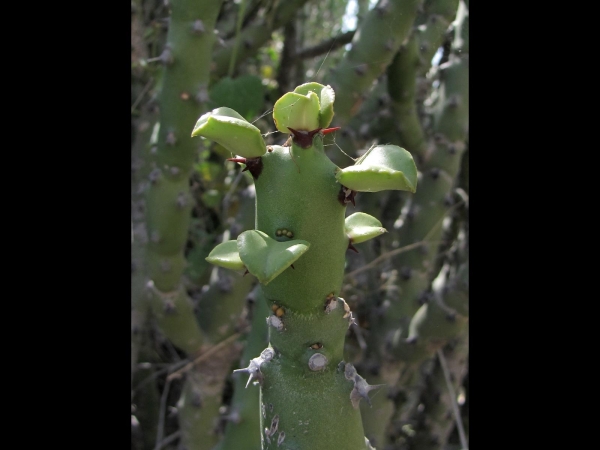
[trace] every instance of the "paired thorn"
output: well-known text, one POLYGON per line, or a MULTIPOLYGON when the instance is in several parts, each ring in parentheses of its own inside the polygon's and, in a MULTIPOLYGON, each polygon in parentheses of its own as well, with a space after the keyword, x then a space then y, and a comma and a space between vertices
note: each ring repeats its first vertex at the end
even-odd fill
POLYGON ((357 253, 359 253, 359 252, 353 245, 351 240, 349 240, 348 247, 348 249, 353 251, 357 253))
POLYGON ((290 131, 292 135, 292 140, 302 148, 308 148, 312 146, 313 137, 320 132, 323 128, 318 128, 314 130, 308 131, 301 130, 297 130, 287 127, 290 131))
POLYGON ((263 165, 261 157, 253 158, 249 158, 237 157, 235 158, 227 158, 227 161, 229 161, 246 164, 246 167, 242 171, 242 172, 246 171, 250 171, 254 179, 257 179, 262 171, 263 165))
POLYGON ((243 275, 244 276, 245 276, 250 272, 248 271, 250 270, 246 269, 243 275))

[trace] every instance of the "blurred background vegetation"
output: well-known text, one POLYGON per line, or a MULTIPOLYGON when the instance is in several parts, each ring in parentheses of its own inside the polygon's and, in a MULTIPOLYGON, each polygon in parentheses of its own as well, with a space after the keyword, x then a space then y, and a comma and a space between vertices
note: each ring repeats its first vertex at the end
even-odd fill
POLYGON ((215 143, 189 136, 196 120, 205 112, 220 106, 232 107, 262 131, 268 143, 281 145, 288 137, 275 129, 270 110, 279 96, 310 80, 334 87, 336 94, 334 125, 342 129, 328 136, 327 154, 339 167, 346 167, 373 144, 396 143, 412 153, 420 173, 416 195, 395 191, 359 194, 347 214, 362 211, 380 218, 388 233, 361 246, 360 253, 348 253, 343 295, 358 318, 347 334, 347 358, 371 384, 386 384, 372 395, 372 405, 361 404, 366 436, 377 449, 455 449, 468 447, 468 244, 469 240, 468 125, 468 1, 444 0, 133 0, 131 4, 132 266, 131 391, 132 449, 260 449, 258 389, 231 371, 244 366, 267 345, 266 308, 256 298, 254 278, 211 266, 204 259, 216 244, 254 227, 254 190, 251 176, 225 159, 234 156, 215 143))

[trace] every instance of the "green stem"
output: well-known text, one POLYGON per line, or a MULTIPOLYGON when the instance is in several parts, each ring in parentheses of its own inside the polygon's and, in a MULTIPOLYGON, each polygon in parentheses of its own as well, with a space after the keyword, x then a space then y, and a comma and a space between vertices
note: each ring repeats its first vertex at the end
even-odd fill
POLYGON ((246 7, 246 0, 241 0, 237 14, 235 37, 234 43, 228 70, 228 77, 232 78, 234 70, 236 58, 240 42, 240 32, 243 19, 246 7))
POLYGON ((351 48, 331 74, 329 83, 338 94, 336 98, 336 119, 333 125, 341 125, 347 123, 352 116, 356 114, 376 78, 383 73, 402 43, 410 33, 419 6, 423 0, 388 0, 379 2, 377 6, 368 12, 353 38, 351 48))
MULTIPOLYGON (((222 1, 210 0, 199 2, 188 0, 172 0, 167 42, 161 58, 165 65, 159 101, 160 107, 160 126, 146 202, 148 239, 147 256, 149 281, 147 293, 152 303, 153 312, 162 331, 173 344, 193 357, 201 351, 204 337, 194 317, 192 304, 180 281, 185 265, 184 249, 187 239, 193 200, 190 194, 189 179, 199 144, 191 139, 190 132, 206 101, 205 88, 208 84, 211 53, 215 37, 214 26, 222 1)), ((213 430, 208 413, 199 420, 197 402, 188 400, 190 395, 195 399, 197 385, 193 383, 200 374, 200 370, 189 373, 182 399, 184 404, 179 413, 182 441, 189 450, 207 448, 206 429, 213 430), (202 439, 198 439, 197 434, 204 435, 202 439)))
POLYGON ((272 16, 263 18, 244 28, 239 35, 225 43, 225 47, 215 52, 214 59, 214 69, 212 73, 213 79, 218 79, 227 73, 234 49, 234 42, 238 39, 243 43, 236 52, 234 68, 238 66, 249 57, 255 54, 271 37, 272 33, 293 18, 299 8, 303 6, 308 0, 288 0, 278 2, 272 16))
MULTIPOLYGON (((390 283, 384 301, 384 313, 379 310, 371 315, 372 331, 369 338, 369 360, 380 366, 380 376, 373 382, 383 382, 392 387, 398 385, 408 393, 420 379, 417 370, 421 362, 432 356, 446 338, 458 332, 464 322, 452 323, 446 311, 434 302, 425 306, 430 282, 434 274, 436 252, 443 233, 443 219, 451 209, 451 195, 457 176, 468 131, 468 55, 463 53, 441 68, 440 97, 434 110, 433 125, 434 136, 429 141, 427 147, 418 143, 420 139, 420 124, 416 117, 411 123, 418 127, 414 138, 404 133, 403 140, 408 140, 416 147, 408 149, 420 155, 419 169, 422 174, 417 193, 410 199, 410 204, 402 218, 404 223, 398 232, 389 233, 383 240, 401 242, 404 246, 422 242, 419 249, 401 254, 393 258, 392 263, 396 270, 396 282, 390 283), (407 341, 411 330, 422 326, 422 335, 420 339, 407 341), (434 334, 443 332, 445 336, 438 336, 439 342, 428 338, 430 332, 434 334), (387 354, 388 358, 380 365, 381 357, 387 354)), ((400 75, 404 72, 396 64, 404 63, 405 70, 409 71, 409 55, 416 50, 416 42, 410 43, 397 58, 391 71, 400 75)), ((405 394, 398 402, 403 418, 418 406, 418 396, 405 394)), ((378 443, 386 442, 385 430, 380 423, 372 423, 373 428, 366 426, 368 436, 375 435, 378 443)), ((384 397, 377 397, 374 402, 378 403, 375 407, 391 412, 390 402, 384 397)), ((408 77, 404 88, 408 98, 415 98, 408 77)), ((398 98, 404 98, 402 93, 398 98)))
POLYGON ((320 137, 315 137, 314 146, 304 149, 295 144, 290 148, 273 146, 273 151, 264 155, 262 172, 255 182, 257 198, 257 228, 276 239, 276 230, 284 228, 293 232, 295 238, 310 242, 310 249, 289 268, 262 289, 269 306, 275 305, 285 313, 278 319, 276 314, 270 315, 270 344, 276 355, 260 367, 265 379, 261 389, 261 430, 268 429, 262 434, 263 450, 277 448, 278 442, 285 442, 288 448, 334 449, 366 449, 359 409, 354 408, 349 396, 354 386, 345 376, 343 357, 344 339, 351 316, 344 308, 345 302, 336 298, 340 292, 348 239, 344 232, 345 208, 338 201, 340 186, 335 179, 335 165, 325 156, 320 137), (325 309, 330 293, 336 308, 328 313, 325 309), (325 364, 323 370, 314 369, 321 363, 325 364))

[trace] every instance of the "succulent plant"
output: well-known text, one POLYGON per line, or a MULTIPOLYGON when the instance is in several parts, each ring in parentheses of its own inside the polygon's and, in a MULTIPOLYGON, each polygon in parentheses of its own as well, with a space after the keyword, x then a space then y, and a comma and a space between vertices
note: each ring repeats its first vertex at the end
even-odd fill
POLYGON ((370 148, 351 167, 339 168, 324 154, 323 136, 333 130, 327 128, 333 119, 335 94, 332 88, 315 82, 303 84, 281 97, 274 105, 273 117, 278 130, 291 134, 291 144, 287 146, 266 146, 258 129, 230 108, 218 108, 200 117, 192 133, 219 143, 233 153, 231 160, 244 165, 254 179, 256 191, 256 210, 255 229, 245 231, 235 240, 226 241, 216 246, 206 259, 213 264, 233 270, 244 270, 258 279, 264 300, 273 313, 266 318, 269 328, 269 346, 244 369, 250 376, 249 383, 260 384, 260 411, 262 448, 371 449, 364 435, 358 404, 362 398, 369 402, 369 392, 379 386, 370 386, 351 364, 344 361, 343 349, 346 331, 354 320, 349 306, 341 296, 346 250, 386 232, 376 218, 364 213, 356 213, 346 217, 346 205, 354 203, 357 192, 374 192, 388 189, 416 191, 417 171, 411 154, 398 146, 384 145, 370 148))

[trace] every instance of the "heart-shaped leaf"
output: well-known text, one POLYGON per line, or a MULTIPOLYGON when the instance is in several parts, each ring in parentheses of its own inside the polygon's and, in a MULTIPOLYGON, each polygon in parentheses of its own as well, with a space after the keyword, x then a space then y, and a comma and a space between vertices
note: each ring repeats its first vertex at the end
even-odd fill
POLYGON ((215 265, 230 269, 237 270, 244 268, 244 264, 240 258, 240 256, 236 240, 229 240, 218 245, 211 251, 206 259, 209 262, 215 265))
POLYGON ((225 107, 214 109, 214 110, 201 116, 197 122, 192 133, 192 137, 197 136, 202 136, 217 142, 229 150, 233 154, 248 158, 253 158, 261 156, 266 152, 266 145, 259 129, 245 120, 242 116, 232 109, 225 107))
POLYGON ((343 185, 352 190, 366 192, 375 192, 383 190, 405 190, 415 193, 417 182, 417 170, 411 154, 403 148, 393 145, 375 146, 369 150, 352 166, 343 169, 337 172, 336 179, 343 185))
POLYGON ((388 231, 384 228, 383 229, 381 222, 374 217, 368 214, 360 212, 358 212, 348 216, 345 220, 345 233, 349 236, 353 243, 360 243, 378 236, 388 231))
POLYGON ((257 230, 251 230, 241 233, 238 237, 237 242, 237 246, 241 260, 251 274, 257 277, 260 282, 265 285, 274 279, 299 258, 305 252, 309 249, 310 243, 303 240, 295 240, 280 242, 270 237, 264 232, 257 230))

